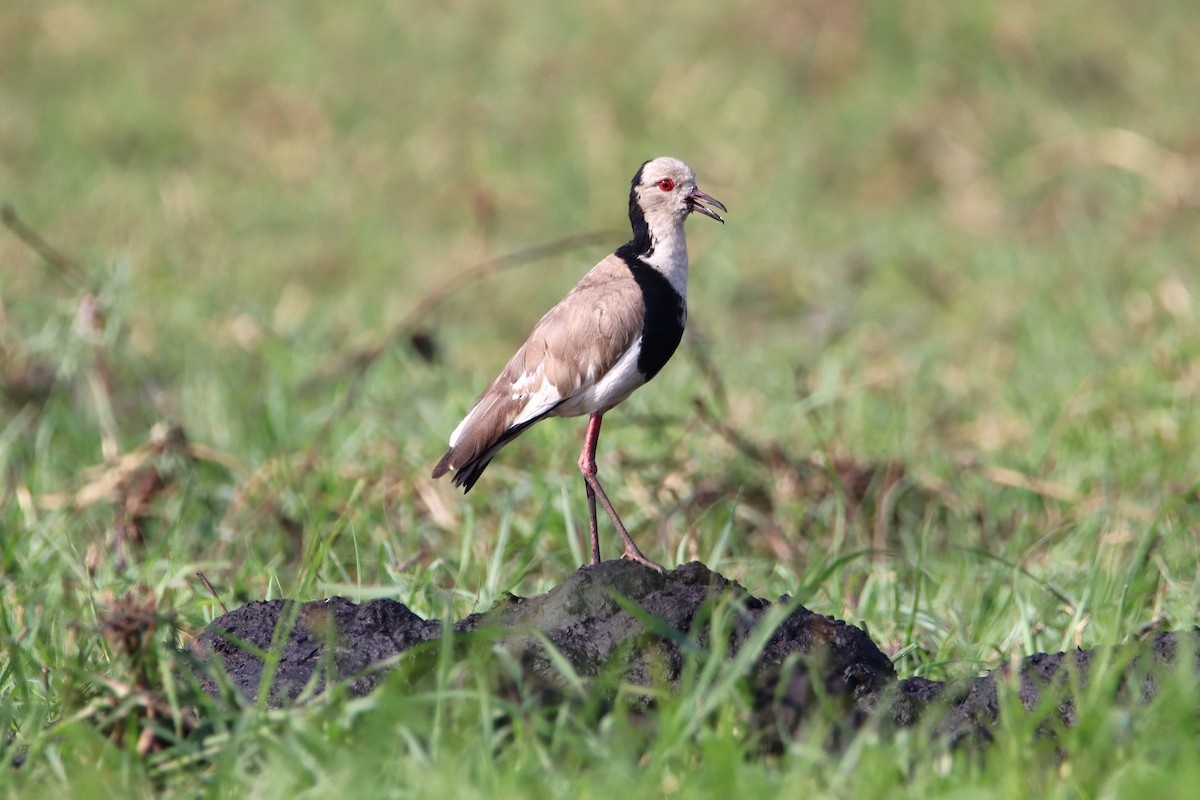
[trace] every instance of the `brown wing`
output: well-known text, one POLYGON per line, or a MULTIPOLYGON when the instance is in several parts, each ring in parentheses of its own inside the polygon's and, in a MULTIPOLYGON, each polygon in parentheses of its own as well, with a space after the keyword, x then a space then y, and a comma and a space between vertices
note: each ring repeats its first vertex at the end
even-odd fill
POLYGON ((612 254, 594 267, 567 296, 543 316, 528 338, 488 389, 482 393, 452 436, 449 450, 434 469, 433 478, 481 462, 467 479, 471 483, 500 448, 569 399, 592 386, 605 375, 640 335, 644 312, 641 292, 625 263, 612 254))

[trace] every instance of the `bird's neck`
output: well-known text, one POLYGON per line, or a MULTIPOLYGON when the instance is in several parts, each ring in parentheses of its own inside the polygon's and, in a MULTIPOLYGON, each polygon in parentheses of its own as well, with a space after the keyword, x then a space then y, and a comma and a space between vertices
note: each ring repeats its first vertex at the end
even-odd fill
POLYGON ((617 252, 632 266, 638 262, 661 273, 682 299, 686 301, 688 269, 688 255, 683 217, 663 223, 648 225, 644 219, 634 222, 634 238, 617 252))

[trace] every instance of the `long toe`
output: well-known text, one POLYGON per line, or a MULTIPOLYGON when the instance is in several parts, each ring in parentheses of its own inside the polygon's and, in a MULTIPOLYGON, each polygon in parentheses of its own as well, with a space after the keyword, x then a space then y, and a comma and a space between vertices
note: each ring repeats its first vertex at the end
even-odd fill
POLYGON ((661 574, 665 574, 667 570, 664 566, 647 558, 639 551, 635 548, 627 548, 622 555, 623 559, 629 560, 643 565, 661 574))

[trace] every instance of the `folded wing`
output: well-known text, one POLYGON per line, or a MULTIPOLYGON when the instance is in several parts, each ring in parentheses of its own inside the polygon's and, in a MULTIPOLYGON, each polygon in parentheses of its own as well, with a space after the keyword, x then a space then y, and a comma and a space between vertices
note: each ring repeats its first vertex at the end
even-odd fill
POLYGON ((468 491, 496 453, 531 425, 550 415, 591 413, 576 401, 596 387, 640 337, 644 310, 641 292, 626 263, 615 256, 610 256, 592 269, 561 302, 544 315, 525 342, 452 433, 449 449, 432 471, 435 478, 455 468, 454 483, 468 491))

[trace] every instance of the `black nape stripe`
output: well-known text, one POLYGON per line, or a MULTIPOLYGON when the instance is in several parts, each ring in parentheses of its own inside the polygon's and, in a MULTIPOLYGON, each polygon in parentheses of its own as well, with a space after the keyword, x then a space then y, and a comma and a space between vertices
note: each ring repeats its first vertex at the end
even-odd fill
POLYGON ((616 252, 620 253, 627 250, 635 256, 646 255, 652 250, 653 244, 644 213, 638 202, 637 189, 641 183, 644 167, 650 162, 646 161, 639 168, 631 183, 629 202, 629 215, 633 233, 633 239, 616 252))

